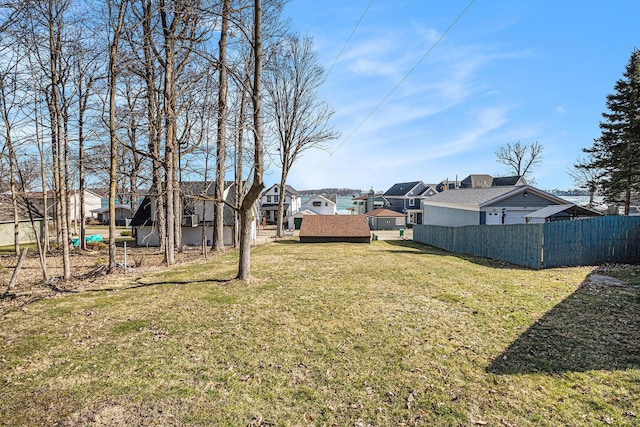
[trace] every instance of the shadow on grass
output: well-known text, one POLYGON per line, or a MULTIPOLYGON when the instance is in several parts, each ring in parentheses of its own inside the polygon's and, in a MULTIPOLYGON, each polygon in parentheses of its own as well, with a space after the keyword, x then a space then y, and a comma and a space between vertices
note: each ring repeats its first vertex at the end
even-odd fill
POLYGON ((410 240, 385 240, 384 243, 395 246, 415 249, 413 250, 404 250, 392 249, 393 253, 405 253, 422 254, 446 256, 452 256, 485 267, 500 269, 525 270, 531 270, 530 268, 509 263, 504 261, 500 261, 482 257, 448 252, 443 249, 410 240))
POLYGON ((194 279, 186 280, 171 280, 157 281, 146 283, 139 282, 137 278, 136 284, 128 286, 104 288, 87 289, 83 292, 95 292, 114 291, 118 291, 164 285, 181 285, 214 283, 218 283, 225 284, 233 282, 237 279, 234 278, 232 279, 210 279, 192 280, 194 279))
POLYGON ((588 279, 579 289, 553 308, 527 330, 516 340, 486 368, 487 372, 498 374, 582 372, 592 370, 619 370, 640 369, 640 286, 615 286, 599 283, 591 283, 588 279))

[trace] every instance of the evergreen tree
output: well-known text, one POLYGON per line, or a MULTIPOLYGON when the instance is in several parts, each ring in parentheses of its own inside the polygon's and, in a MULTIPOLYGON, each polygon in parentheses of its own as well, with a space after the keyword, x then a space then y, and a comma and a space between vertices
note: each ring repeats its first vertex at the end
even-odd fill
POLYGON ((608 95, 606 104, 608 111, 603 113, 604 121, 600 121, 601 136, 594 140, 593 147, 582 150, 590 155, 591 162, 585 167, 602 170, 602 176, 600 183, 606 200, 610 202, 623 202, 626 216, 629 212, 632 192, 640 190, 640 52, 637 48, 633 50, 622 79, 618 80, 614 87, 615 93, 608 95))

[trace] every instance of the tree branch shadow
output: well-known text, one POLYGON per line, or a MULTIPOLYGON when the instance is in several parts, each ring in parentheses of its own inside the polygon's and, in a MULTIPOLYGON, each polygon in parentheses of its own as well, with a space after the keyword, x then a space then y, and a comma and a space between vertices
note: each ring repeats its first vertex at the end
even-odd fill
POLYGON ((594 281, 588 278, 575 292, 553 308, 532 325, 486 367, 487 372, 502 375, 525 373, 547 373, 580 372, 592 370, 619 370, 640 369, 640 285, 615 285, 594 281))

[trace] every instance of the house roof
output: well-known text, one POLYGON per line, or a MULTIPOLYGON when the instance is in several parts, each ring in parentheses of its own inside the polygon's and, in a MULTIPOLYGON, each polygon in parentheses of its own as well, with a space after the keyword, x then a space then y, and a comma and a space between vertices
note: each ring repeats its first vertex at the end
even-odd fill
POLYGON ((151 201, 150 196, 146 195, 140 204, 131 221, 130 225, 133 227, 139 227, 149 225, 151 225, 151 201))
MULTIPOLYGON (((32 216, 35 219, 44 217, 33 204, 25 201, 24 197, 19 196, 17 197, 18 217, 21 221, 29 220, 29 210, 31 210, 32 216)), ((12 199, 10 194, 0 194, 0 222, 4 222, 13 221, 14 217, 13 204, 12 199)))
POLYGON ((482 207, 487 206, 514 195, 528 191, 546 199, 556 204, 567 204, 567 201, 544 191, 535 188, 529 185, 521 186, 507 186, 484 188, 475 188, 448 190, 428 198, 423 199, 423 205, 443 204, 460 205, 482 207))
POLYGON ((493 186, 514 186, 521 182, 526 185, 526 180, 521 176, 515 175, 517 176, 513 176, 497 177, 493 178, 493 186))
MULTIPOLYGON (((391 188, 384 193, 384 197, 404 197, 409 193, 417 186, 423 182, 421 181, 414 181, 412 182, 398 183, 394 184, 391 188)), ((416 194, 417 197, 420 194, 416 194)))
POLYGON ((406 214, 397 212, 389 209, 382 208, 378 208, 364 214, 367 216, 378 217, 406 217, 406 214))
MULTIPOLYGON (((300 195, 300 193, 292 187, 286 183, 285 188, 285 194, 296 196, 300 195)), ((272 186, 267 189, 262 193, 263 195, 267 193, 272 189, 276 187, 280 188, 280 184, 273 184, 272 186)))
POLYGON ((302 222, 299 237, 370 237, 371 233, 366 217, 363 215, 314 215, 306 216, 302 222))
MULTIPOLYGON (((91 210, 91 212, 96 213, 105 213, 109 211, 109 206, 91 210)), ((131 207, 130 205, 120 204, 115 204, 115 209, 120 209, 127 210, 131 211, 131 207)))
POLYGON ((305 204, 303 205, 308 205, 309 202, 314 200, 315 199, 320 199, 324 200, 333 204, 336 204, 337 196, 335 195, 313 195, 303 203, 305 204))
POLYGON ((494 179, 491 175, 483 174, 472 174, 460 181, 460 186, 463 188, 485 188, 492 187, 494 179))
POLYGON ((299 218, 307 216, 314 216, 319 214, 307 209, 303 209, 305 210, 300 211, 293 215, 294 218, 299 218))

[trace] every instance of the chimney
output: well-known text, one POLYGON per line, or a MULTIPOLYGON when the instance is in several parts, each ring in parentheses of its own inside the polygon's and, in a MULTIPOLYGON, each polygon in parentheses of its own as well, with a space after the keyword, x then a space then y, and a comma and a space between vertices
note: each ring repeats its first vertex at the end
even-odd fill
POLYGON ((365 213, 369 212, 373 210, 374 210, 374 191, 372 187, 371 190, 368 192, 367 197, 366 208, 365 213))

